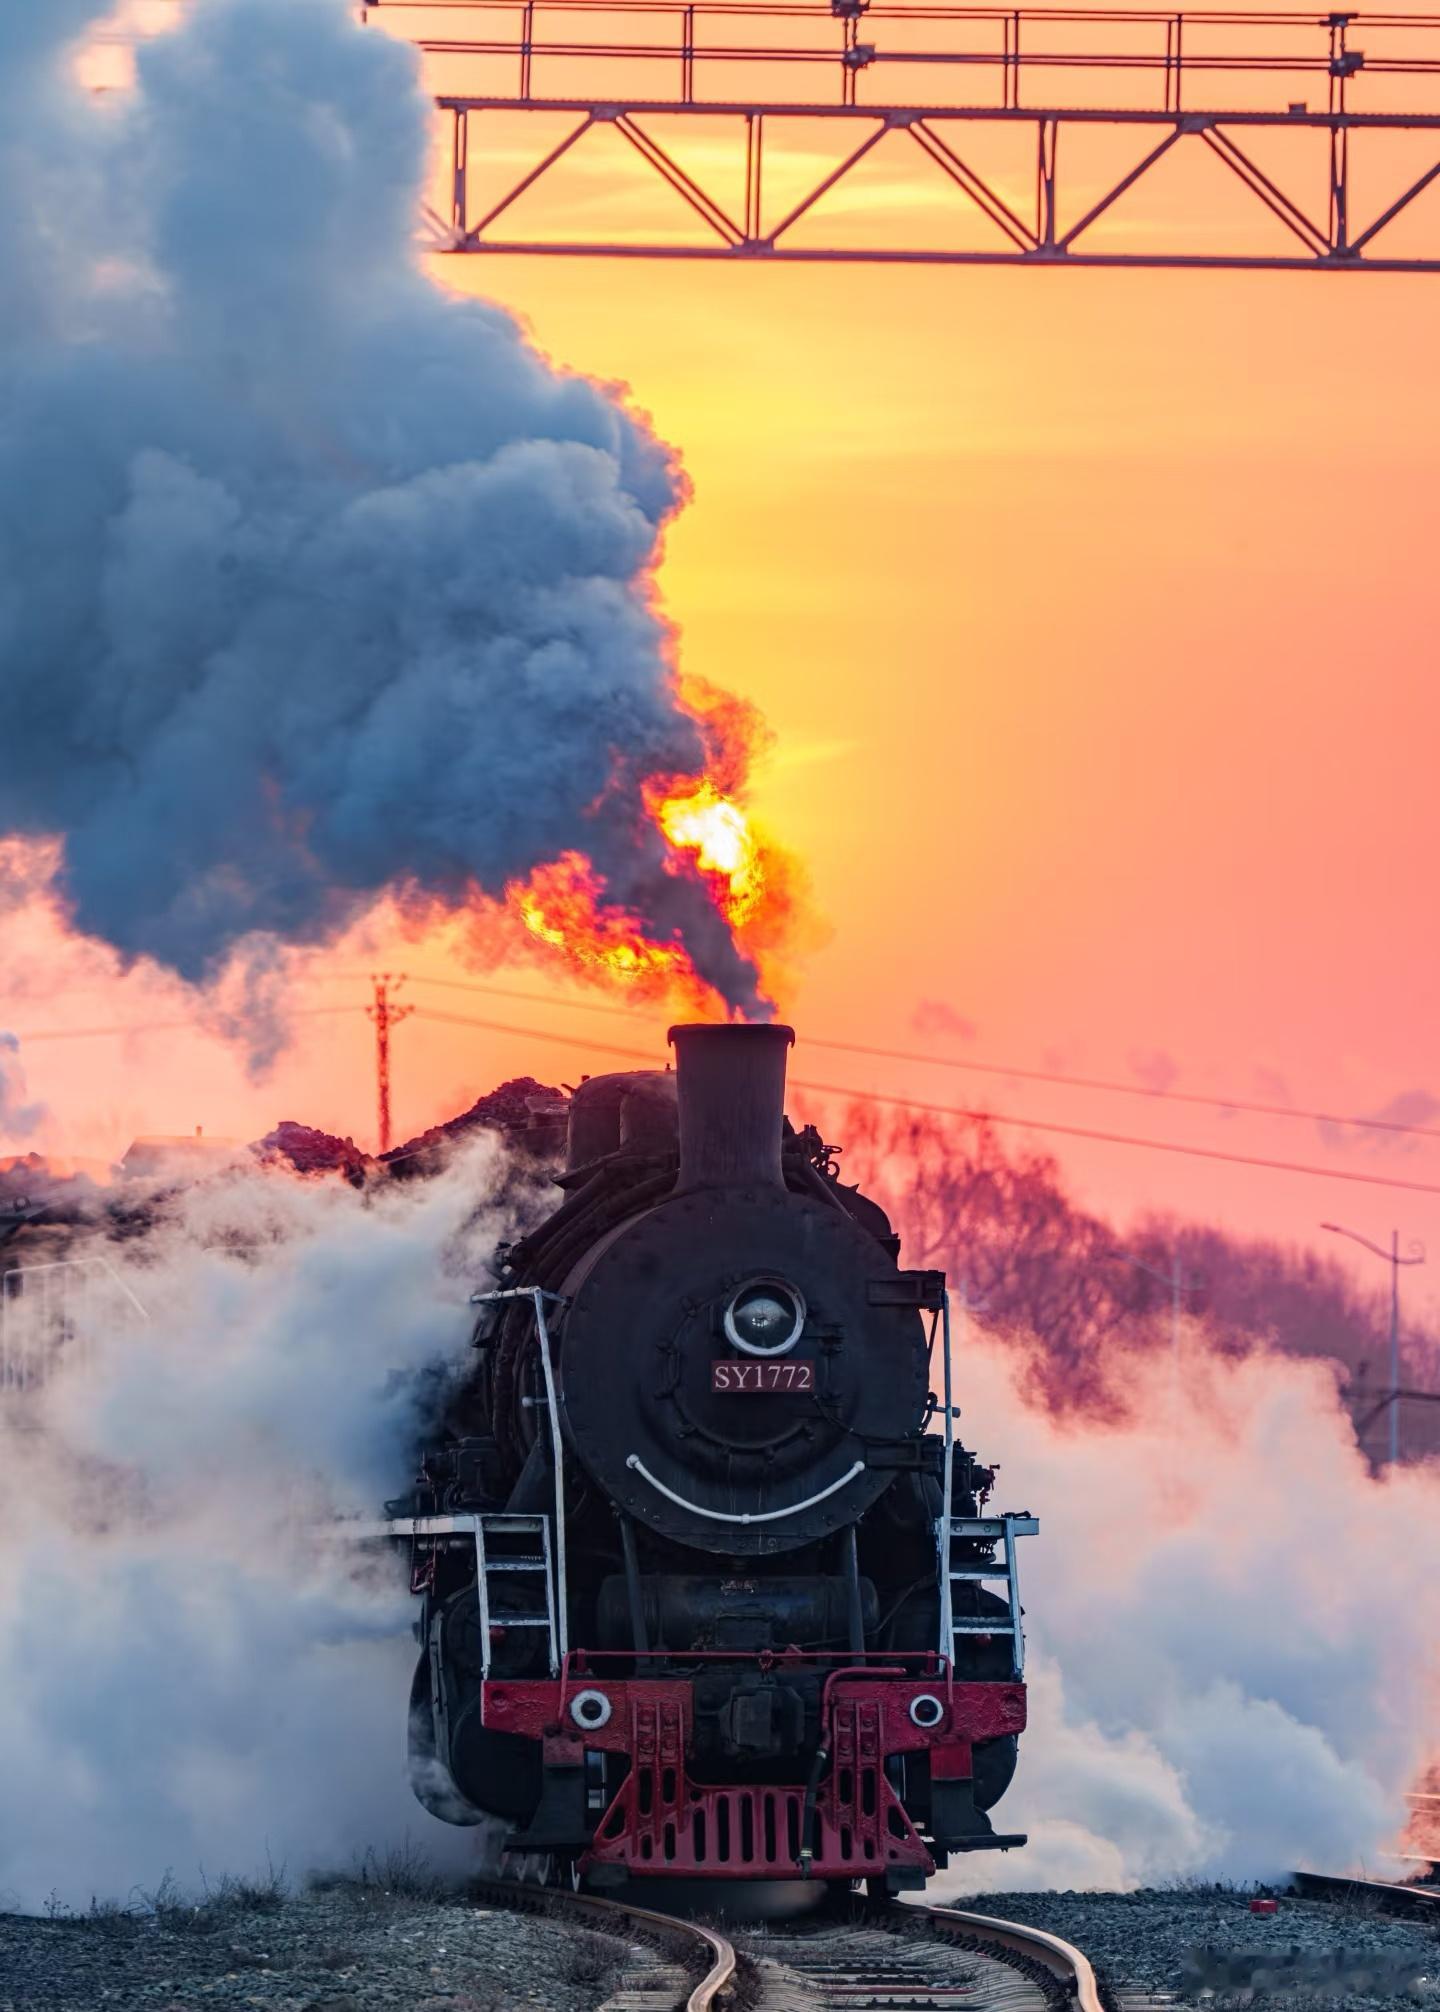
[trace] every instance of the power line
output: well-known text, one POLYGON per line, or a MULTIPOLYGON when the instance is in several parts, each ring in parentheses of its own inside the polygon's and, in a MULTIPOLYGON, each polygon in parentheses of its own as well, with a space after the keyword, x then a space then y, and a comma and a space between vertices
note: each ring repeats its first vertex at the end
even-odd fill
POLYGON ((1081 1139, 1145 1149, 1272 1171, 1281 1171, 1326 1179, 1440 1195, 1440 1184, 1233 1153, 1225 1150, 1120 1134, 1053 1121, 1043 1121, 982 1110, 969 1110, 871 1092, 856 1091, 843 1086, 794 1080, 794 1087, 817 1093, 837 1095, 934 1114, 1017 1127, 1081 1139))
MULTIPOLYGON (((791 1078, 791 1088, 935 1115, 1010 1127, 1270 1171, 1280 1171, 1317 1178, 1439 1195, 1440 1184, 1234 1153, 1222 1149, 1202 1147, 984 1110, 958 1107, 838 1085, 791 1078)), ((588 1041, 585 1037, 539 1031, 471 1016, 453 1015, 419 1007, 416 1017, 587 1049, 655 1066, 654 1053, 612 1044, 588 1041)))
POLYGON ((51 1029, 13 1033, 11 1038, 27 1046, 38 1042, 149 1033, 195 1027, 196 1022, 192 1019, 165 1020, 109 1026, 51 1029))
MULTIPOLYGON (((1440 1140, 1440 1127, 1239 1098, 1148 1087, 1123 1081, 839 1040, 806 1032, 806 1045, 870 1059, 898 1061, 1009 1080, 1034 1082, 1233 1113, 1257 1115, 1440 1140)), ((633 1025, 637 1017, 631 1008, 599 1001, 559 999, 538 991, 416 974, 408 982, 476 995, 624 1019, 633 1025)), ((192 1028, 194 1020, 173 1020, 112 1027, 47 1030, 14 1037, 27 1042, 192 1028)), ((370 973, 347 972, 315 973, 316 977, 337 981, 370 980, 370 973)), ((296 1016, 365 1010, 347 1006, 292 1009, 296 1016)), ((572 1037, 525 1030, 536 1040, 567 1041, 572 1037)), ((636 1058, 638 1051, 608 1048, 602 1043, 590 1043, 599 1050, 636 1058)), ((499 1031, 516 1031, 498 1024, 477 1020, 469 1023, 499 1031)))
POLYGON ((1421 1136, 1440 1139, 1440 1128, 1381 1118, 1343 1115, 1294 1106, 1142 1086, 1111 1079, 1076 1076, 1055 1072, 922 1054, 827 1040, 811 1043, 861 1056, 915 1062, 1002 1077, 1120 1094, 1142 1099, 1167 1101, 1228 1112, 1238 1112, 1421 1136))
MULTIPOLYGON (((839 1040, 805 1033, 806 1045, 871 1059, 900 1061, 1005 1079, 1117 1094, 1148 1101, 1165 1101, 1225 1112, 1235 1112, 1440 1139, 1440 1127, 1374 1117, 1339 1114, 1315 1109, 1134 1084, 1123 1081, 839 1040)), ((561 1001, 539 992, 413 974, 411 982, 534 1004, 565 1007, 635 1021, 632 1009, 597 1001, 561 1001)))
MULTIPOLYGON (((43 1029, 30 1032, 14 1032, 11 1037, 23 1045, 48 1041, 150 1034, 162 1031, 189 1031, 201 1034, 211 1032, 194 1015, 190 1017, 89 1027, 43 1029)), ((364 1008, 357 1004, 289 1009, 290 1017, 312 1017, 364 1012, 364 1008)), ((0 1032, 12 1031, 1 1027, 0 1032)))
MULTIPOLYGON (((793 1088, 925 1113, 1251 1168, 1407 1191, 1440 1195, 1440 1184, 1238 1153, 975 1108, 954 1106, 842 1085, 791 1079, 793 1088)), ((596 1052, 655 1066, 655 1052, 473 1016, 452 1014, 417 1006, 417 1018, 596 1052)), ((14 1036, 21 1042, 143 1034, 181 1029, 200 1031, 192 1018, 88 1028, 42 1030, 14 1036)), ((1040 1072, 1006 1071, 998 1065, 953 1064, 958 1067, 982 1067, 995 1074, 1029 1075, 1032 1079, 1096 1087, 1113 1087, 1141 1095, 1172 1096, 1176 1101, 1215 1103, 1221 1108, 1267 1109, 1163 1092, 1134 1091, 1131 1086, 1102 1084, 1040 1072)), ((880 1058, 946 1061, 807 1037, 808 1045, 834 1048, 880 1058)), ((551 1004, 544 996, 464 984, 459 981, 425 980, 458 989, 551 1004)), ((1333 1118, 1329 1122, 1364 1125, 1440 1137, 1433 1128, 1392 1124, 1383 1121, 1333 1118)), ((357 1005, 295 1009, 305 1017, 365 1011, 357 1005)), ((1275 1116, 1321 1116, 1284 1107, 1273 1107, 1275 1116)), ((626 1009, 598 1007, 590 1009, 619 1014, 626 1009)))
POLYGON ((452 1014, 421 1006, 414 1009, 417 1018, 459 1026, 474 1027, 493 1032, 575 1048, 642 1062, 652 1069, 657 1066, 654 1049, 641 1050, 593 1040, 582 1034, 569 1034, 518 1026, 468 1015, 452 1014))

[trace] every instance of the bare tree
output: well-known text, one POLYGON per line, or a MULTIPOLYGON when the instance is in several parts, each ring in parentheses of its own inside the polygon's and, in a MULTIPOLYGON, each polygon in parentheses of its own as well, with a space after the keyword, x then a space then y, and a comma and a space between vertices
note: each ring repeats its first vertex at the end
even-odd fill
MULTIPOLYGON (((1031 1148, 1006 1149, 986 1121, 907 1112, 858 1101, 844 1113, 841 1173, 883 1204, 903 1239, 905 1263, 942 1269, 979 1304, 981 1324, 1005 1340, 1025 1344, 1029 1385, 1052 1407, 1113 1415, 1125 1409, 1136 1354, 1170 1346, 1170 1301, 1162 1284, 1113 1256, 1121 1236, 1111 1224, 1076 1207, 1065 1193, 1055 1159, 1031 1148)), ((1355 1416, 1362 1419, 1379 1394, 1386 1318, 1384 1295, 1362 1286, 1335 1257, 1151 1214, 1124 1231, 1124 1247, 1163 1272, 1177 1255, 1187 1280, 1186 1311, 1201 1321, 1209 1349, 1237 1356, 1265 1346, 1341 1365, 1355 1416)), ((1406 1329, 1404 1383, 1417 1390, 1440 1390, 1440 1338, 1413 1321, 1406 1329)), ((1440 1403, 1407 1402, 1401 1413, 1403 1458, 1440 1456, 1440 1403)))
POLYGON ((1137 1319, 1133 1279, 1108 1259, 1115 1235, 1103 1221, 1077 1210, 1063 1192, 1054 1160, 1042 1153, 1007 1154, 986 1122, 907 1113, 888 1114, 875 1105, 856 1105, 847 1113, 842 1178, 856 1181, 883 1203, 902 1236, 907 1264, 945 1269, 983 1308, 983 1324, 1007 1335, 1036 1336, 1043 1345, 1032 1372, 1046 1399, 1112 1411, 1119 1401, 1107 1364, 1109 1342, 1144 1346, 1146 1322, 1137 1319))

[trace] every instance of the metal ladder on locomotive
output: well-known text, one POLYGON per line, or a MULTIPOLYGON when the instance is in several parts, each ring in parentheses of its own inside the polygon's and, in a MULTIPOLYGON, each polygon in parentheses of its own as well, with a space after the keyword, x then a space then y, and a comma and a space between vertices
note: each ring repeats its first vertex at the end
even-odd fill
POLYGON ((952 1673, 966 1637, 1008 1637, 1011 1644, 1011 1671, 1017 1681, 1023 1676, 1025 1651, 1015 1543, 1020 1536, 1039 1533, 1038 1519, 1026 1513, 984 1517, 956 1517, 951 1513, 955 1443, 951 1320, 949 1292, 943 1291, 939 1311, 943 1337, 943 1372, 944 1452, 941 1513, 935 1524, 940 1606, 939 1651, 952 1673), (983 1585, 997 1583, 1004 1586, 1004 1616, 955 1616, 954 1588, 957 1583, 983 1585), (998 1558, 976 1560, 972 1554, 975 1546, 1001 1546, 998 1558))

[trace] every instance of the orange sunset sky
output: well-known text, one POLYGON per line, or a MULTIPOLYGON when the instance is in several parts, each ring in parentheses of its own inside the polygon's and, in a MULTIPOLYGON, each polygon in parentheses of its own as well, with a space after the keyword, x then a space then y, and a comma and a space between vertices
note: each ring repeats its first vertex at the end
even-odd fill
MULTIPOLYGON (((847 1085, 1440 1186, 1440 1140, 1334 1137, 1316 1126, 806 1050, 809 1034, 1345 1112, 1440 1115, 1433 883, 1439 835, 1435 470, 1440 464, 1434 337, 1440 278, 1339 275, 715 265, 586 259, 434 259, 435 284, 487 293, 511 307, 558 362, 623 384, 683 456, 695 494, 669 532, 658 586, 686 667, 755 701, 777 737, 754 782, 754 810, 806 868, 818 925, 785 1008, 800 1034, 795 1073, 847 1085)), ((250 1083, 234 1050, 201 1032, 21 1043, 30 1092, 50 1110, 42 1145, 110 1157, 140 1131, 256 1135, 284 1116, 374 1139, 370 1026, 357 1012, 306 1021, 268 1081, 250 1083)), ((1078 1196, 1123 1218, 1149 1205, 1211 1216, 1259 1232, 1307 1238, 1321 1218, 1427 1238, 1440 1262, 1440 1199, 1055 1138, 1051 1141, 1078 1196)), ((403 1138, 514 1072, 560 1081, 608 1064, 584 1039, 645 1043, 664 1009, 639 1009, 631 1026, 574 1009, 575 989, 537 964, 492 977, 555 996, 545 1008, 410 987, 415 1003, 565 1034, 562 1045, 414 1018, 395 1033, 396 1132, 403 1138)), ((60 948, 34 915, 16 924, 0 986, 0 1024, 27 1035, 162 1016, 174 995, 155 978, 60 948)), ((674 215, 619 153, 599 145, 552 204, 614 205, 626 230, 674 215)), ((1166 200, 1195 245, 1246 211, 1213 162, 1177 165, 1166 200)), ((434 947, 381 945, 328 963, 357 976, 306 982, 300 1004, 364 1003, 371 962, 464 978, 434 947)), ((844 199, 862 237, 935 195, 919 164, 888 168, 844 199)), ((1143 205, 1114 220, 1119 233, 1156 228, 1143 205)))

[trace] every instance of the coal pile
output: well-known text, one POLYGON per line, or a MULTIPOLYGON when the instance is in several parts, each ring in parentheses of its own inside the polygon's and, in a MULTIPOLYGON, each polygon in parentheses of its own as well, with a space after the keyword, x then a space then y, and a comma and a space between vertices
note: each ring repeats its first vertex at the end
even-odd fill
POLYGON ((103 1190, 88 1174, 60 1174, 39 1154, 32 1152, 0 1161, 0 1248, 17 1243, 30 1232, 30 1242, 44 1231, 51 1239, 94 1215, 103 1190))
POLYGON ((566 1092, 525 1076, 504 1082, 455 1117, 429 1129, 383 1155, 379 1164, 401 1175, 435 1170, 453 1146, 480 1129, 504 1133, 511 1145, 540 1156, 563 1146, 568 1105, 566 1092))
POLYGON ((0 1161, 0 1248, 4 1269, 65 1258, 75 1236, 89 1230, 118 1241, 148 1233, 174 1199, 199 1180, 222 1175, 252 1159, 284 1176, 342 1180, 359 1191, 391 1179, 427 1178, 442 1172, 455 1148, 482 1130, 504 1138, 521 1188, 545 1179, 565 1149, 568 1103, 566 1092, 524 1075, 504 1082, 455 1116, 423 1132, 382 1156, 369 1155, 350 1138, 288 1118, 249 1146, 202 1140, 140 1141, 133 1145, 110 1183, 102 1185, 85 1174, 60 1174, 35 1152, 0 1161), (157 1145, 167 1150, 154 1165, 141 1149, 157 1145))
POLYGON ((248 1150, 264 1164, 284 1163, 300 1175, 339 1173, 354 1186, 363 1186, 368 1171, 375 1163, 348 1136, 343 1138, 287 1118, 248 1150))

